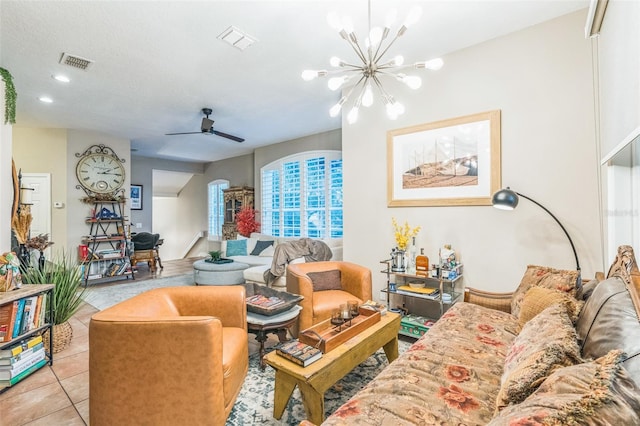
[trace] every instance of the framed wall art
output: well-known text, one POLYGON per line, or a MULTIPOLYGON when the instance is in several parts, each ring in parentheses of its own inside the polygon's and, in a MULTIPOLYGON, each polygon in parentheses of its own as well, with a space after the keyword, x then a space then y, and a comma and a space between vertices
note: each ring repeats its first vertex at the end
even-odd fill
POLYGON ((388 207, 410 206, 440 206, 491 205, 492 194, 501 188, 501 115, 500 110, 486 112, 393 130, 387 133, 388 191, 388 207))
POLYGON ((143 191, 143 185, 130 185, 131 210, 143 210, 143 203, 142 199, 143 191))

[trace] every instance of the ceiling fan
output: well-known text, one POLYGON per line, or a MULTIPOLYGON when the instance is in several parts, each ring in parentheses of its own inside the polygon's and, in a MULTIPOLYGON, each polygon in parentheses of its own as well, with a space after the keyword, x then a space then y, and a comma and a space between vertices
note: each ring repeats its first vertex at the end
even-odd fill
POLYGON ((242 142, 246 139, 218 131, 213 129, 214 120, 209 119, 209 115, 213 112, 211 108, 203 108, 202 112, 207 116, 202 119, 201 131, 197 132, 170 133, 164 135, 176 135, 199 134, 213 134, 238 142, 242 142))

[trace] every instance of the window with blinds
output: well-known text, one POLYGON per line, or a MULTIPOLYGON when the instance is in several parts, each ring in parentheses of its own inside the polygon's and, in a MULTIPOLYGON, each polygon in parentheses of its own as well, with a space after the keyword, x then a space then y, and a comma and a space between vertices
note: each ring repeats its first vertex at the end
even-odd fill
POLYGON ((223 190, 229 188, 229 180, 216 180, 208 183, 208 233, 210 239, 222 239, 222 227, 224 220, 224 203, 223 190))
POLYGON ((322 238, 339 238, 343 237, 342 202, 342 166, 341 151, 312 151, 280 159, 261 168, 262 194, 262 232, 276 236, 322 238))

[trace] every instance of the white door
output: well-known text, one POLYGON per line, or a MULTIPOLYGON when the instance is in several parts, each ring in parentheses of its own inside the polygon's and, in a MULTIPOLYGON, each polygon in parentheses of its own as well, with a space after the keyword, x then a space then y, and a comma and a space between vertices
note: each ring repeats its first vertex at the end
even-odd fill
POLYGON ((22 173, 22 179, 21 183, 23 188, 32 188, 31 198, 32 204, 31 208, 32 218, 32 222, 29 235, 34 236, 41 234, 48 234, 51 238, 51 175, 47 173, 22 173))

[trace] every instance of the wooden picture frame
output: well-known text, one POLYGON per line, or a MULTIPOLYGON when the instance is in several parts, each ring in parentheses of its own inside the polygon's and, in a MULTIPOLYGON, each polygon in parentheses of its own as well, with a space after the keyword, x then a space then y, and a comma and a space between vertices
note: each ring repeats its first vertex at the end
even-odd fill
POLYGON ((501 110, 494 110, 486 112, 393 130, 387 132, 387 141, 388 185, 387 190, 389 207, 423 206, 452 206, 491 205, 491 197, 501 186, 501 110))
POLYGON ((131 210, 143 210, 143 185, 135 185, 131 184, 130 188, 131 210))

